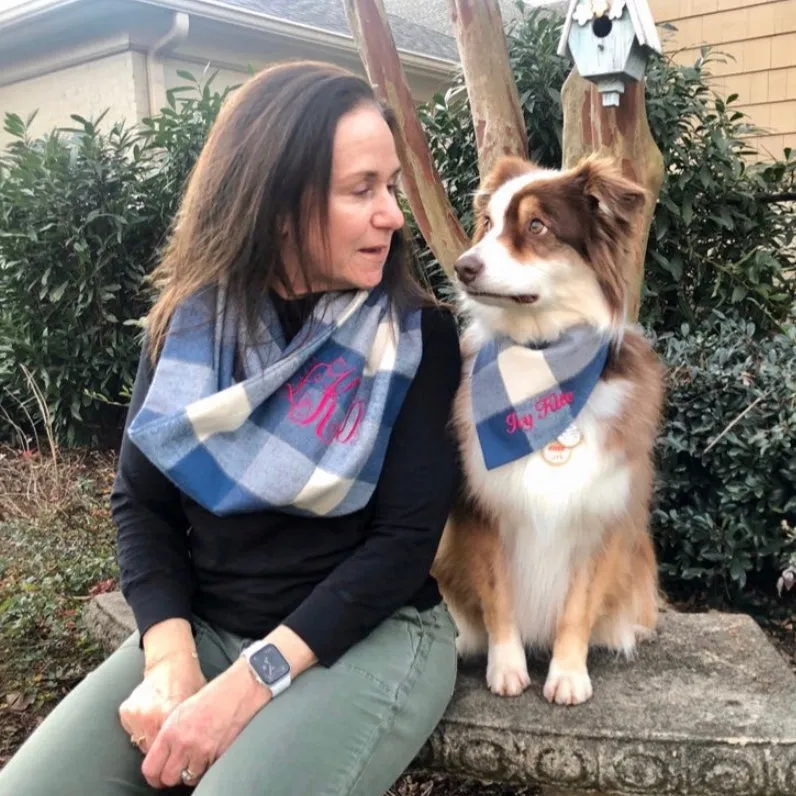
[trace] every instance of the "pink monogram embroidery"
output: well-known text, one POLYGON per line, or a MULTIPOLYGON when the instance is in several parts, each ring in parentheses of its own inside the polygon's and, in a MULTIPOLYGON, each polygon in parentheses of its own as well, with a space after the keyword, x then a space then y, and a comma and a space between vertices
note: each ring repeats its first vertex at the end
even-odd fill
POLYGON ((335 441, 345 444, 353 440, 364 415, 364 402, 360 399, 353 400, 341 421, 334 421, 333 416, 338 413, 340 399, 346 394, 356 390, 361 382, 360 376, 341 356, 331 362, 318 362, 308 367, 296 384, 286 384, 287 394, 290 405, 288 416, 294 423, 303 426, 314 426, 317 437, 328 445, 335 441), (311 386, 319 386, 320 389, 309 390, 311 386))
POLYGON ((506 419, 506 429, 509 434, 513 434, 520 429, 528 431, 532 430, 533 426, 533 416, 529 414, 520 416, 515 412, 511 412, 506 419))
POLYGON ((571 392, 552 394, 538 400, 534 406, 536 417, 532 414, 519 415, 512 411, 506 416, 506 430, 508 434, 515 434, 518 430, 529 431, 533 429, 535 420, 542 420, 552 413, 556 413, 573 402, 575 395, 571 392))
POLYGON ((561 393, 548 395, 536 402, 535 407, 538 419, 544 419, 548 414, 557 412, 569 405, 573 402, 574 395, 571 391, 566 393, 561 393))

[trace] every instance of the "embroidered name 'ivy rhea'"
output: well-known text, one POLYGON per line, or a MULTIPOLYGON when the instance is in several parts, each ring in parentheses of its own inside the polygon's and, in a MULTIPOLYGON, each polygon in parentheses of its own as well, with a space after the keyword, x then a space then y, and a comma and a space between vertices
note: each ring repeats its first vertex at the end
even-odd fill
POLYGON ((351 513, 365 506, 374 491, 383 464, 390 433, 422 356, 421 311, 397 312, 383 290, 331 293, 322 296, 306 325, 288 345, 272 304, 267 298, 253 338, 249 337, 241 315, 221 288, 207 288, 192 297, 176 310, 146 400, 127 431, 134 444, 179 488, 211 512, 222 515, 276 508, 291 513, 336 516, 351 513))
POLYGON ((490 470, 540 451, 550 464, 561 464, 568 460, 572 450, 581 440, 581 433, 574 423, 600 378, 608 356, 609 345, 605 335, 592 327, 583 325, 568 330, 556 341, 542 348, 521 345, 508 338, 487 341, 472 360, 472 403, 476 429, 486 468, 490 470), (566 453, 561 452, 555 445, 560 445, 566 453))

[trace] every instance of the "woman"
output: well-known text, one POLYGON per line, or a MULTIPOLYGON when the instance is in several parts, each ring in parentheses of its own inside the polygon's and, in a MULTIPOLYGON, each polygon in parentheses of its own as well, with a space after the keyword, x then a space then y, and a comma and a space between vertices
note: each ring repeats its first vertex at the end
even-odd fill
POLYGON ((351 794, 379 796, 414 758, 440 718, 453 691, 455 676, 454 628, 429 572, 456 484, 456 455, 446 424, 461 369, 455 323, 411 279, 401 232, 404 220, 395 197, 399 168, 390 116, 379 107, 368 84, 344 70, 311 62, 268 68, 241 87, 223 108, 187 186, 173 234, 156 275, 162 289, 148 322, 112 499, 123 590, 140 630, 66 698, 0 773, 1 796, 149 794, 155 789, 190 786, 201 796, 351 794))

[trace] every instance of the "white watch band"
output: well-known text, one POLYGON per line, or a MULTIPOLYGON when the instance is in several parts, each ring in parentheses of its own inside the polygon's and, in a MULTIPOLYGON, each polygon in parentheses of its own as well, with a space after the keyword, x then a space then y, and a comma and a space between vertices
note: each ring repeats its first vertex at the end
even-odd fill
POLYGON ((269 685, 266 685, 272 693, 272 697, 276 697, 281 693, 288 688, 291 683, 291 677, 289 673, 281 678, 273 684, 269 685))

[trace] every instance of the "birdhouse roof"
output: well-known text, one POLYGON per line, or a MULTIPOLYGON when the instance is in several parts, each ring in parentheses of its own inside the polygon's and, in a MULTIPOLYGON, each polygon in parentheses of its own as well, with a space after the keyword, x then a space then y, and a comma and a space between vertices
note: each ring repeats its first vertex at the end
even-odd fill
POLYGON ((629 16, 633 26, 635 35, 639 43, 658 53, 663 52, 653 17, 647 0, 570 0, 565 22, 558 50, 559 55, 566 55, 569 35, 573 25, 587 25, 595 18, 606 15, 613 20, 621 18, 624 8, 628 9, 629 16))

